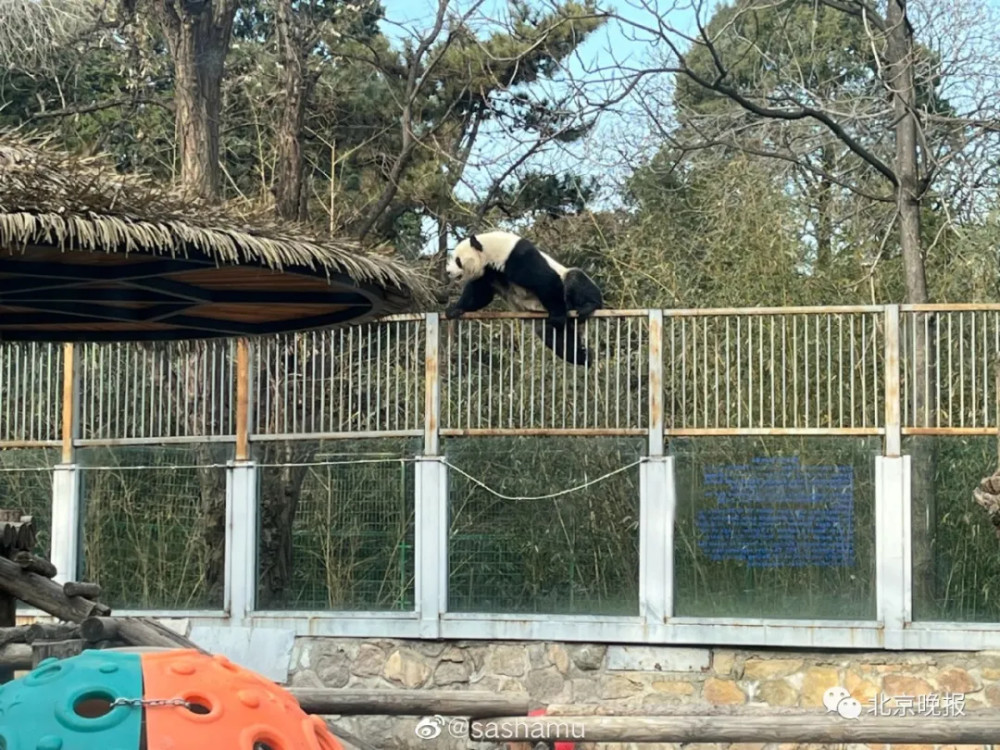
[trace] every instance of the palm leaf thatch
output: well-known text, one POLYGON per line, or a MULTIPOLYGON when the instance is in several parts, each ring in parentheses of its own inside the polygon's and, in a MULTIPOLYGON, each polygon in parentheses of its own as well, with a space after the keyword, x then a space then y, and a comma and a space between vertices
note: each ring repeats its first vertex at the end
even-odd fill
POLYGON ((119 173, 108 158, 74 155, 50 146, 46 139, 0 132, 0 254, 10 259, 38 247, 63 253, 115 254, 207 259, 216 266, 245 266, 276 271, 309 269, 309 274, 354 284, 375 290, 380 301, 373 315, 413 311, 433 302, 430 286, 416 271, 388 257, 367 255, 352 241, 317 236, 301 226, 277 221, 251 209, 229 204, 212 205, 188 200, 177 190, 158 183, 146 175, 119 173))

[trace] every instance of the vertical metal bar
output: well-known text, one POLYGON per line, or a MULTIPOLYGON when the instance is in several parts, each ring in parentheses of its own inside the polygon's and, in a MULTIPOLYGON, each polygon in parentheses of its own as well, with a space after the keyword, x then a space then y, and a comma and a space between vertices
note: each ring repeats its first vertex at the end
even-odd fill
POLYGON ((965 428, 965 383, 964 379, 965 375, 964 360, 964 327, 965 314, 959 311, 959 380, 958 378, 959 392, 960 426, 965 428))
POLYGON ((658 457, 664 455, 663 387, 663 357, 662 353, 663 321, 663 312, 659 309, 653 309, 648 312, 648 328, 649 346, 648 373, 649 395, 648 457, 658 457))
POLYGON ((425 372, 425 389, 424 456, 433 456, 439 454, 440 380, 439 375, 439 334, 440 326, 438 313, 426 313, 425 372))
POLYGON ((900 310, 898 305, 886 305, 885 309, 884 374, 885 440, 885 457, 899 457, 901 448, 900 397, 899 325, 900 310))
POLYGON ((81 392, 80 385, 80 369, 77 357, 77 349, 74 343, 65 343, 63 347, 62 417, 61 446, 61 464, 72 464, 75 456, 75 440, 79 437, 81 392))
POLYGON ((249 394, 249 361, 248 342, 246 338, 241 338, 236 341, 237 350, 236 395, 236 434, 235 461, 249 461, 249 423, 248 416, 249 394))

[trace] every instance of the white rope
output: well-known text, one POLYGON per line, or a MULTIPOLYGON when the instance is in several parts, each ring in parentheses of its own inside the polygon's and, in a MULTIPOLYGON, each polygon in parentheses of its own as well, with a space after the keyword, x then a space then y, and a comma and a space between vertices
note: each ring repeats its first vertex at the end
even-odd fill
POLYGON ((584 489, 630 469, 644 462, 645 457, 575 487, 541 496, 506 496, 494 490, 482 482, 461 469, 451 464, 445 458, 439 458, 440 462, 451 469, 461 474, 482 488, 501 499, 515 501, 529 501, 550 499, 575 492, 584 489))
MULTIPOLYGON (((435 460, 470 480, 475 484, 498 498, 511 501, 534 501, 552 499, 585 489, 642 464, 646 459, 642 458, 576 486, 560 491, 538 496, 510 496, 500 493, 462 469, 452 464, 443 457, 430 457, 420 460, 435 460)), ((257 464, 257 467, 326 466, 415 462, 419 459, 412 457, 393 457, 391 458, 355 459, 338 461, 326 460, 317 461, 257 464)), ((80 466, 81 471, 108 470, 169 470, 192 469, 221 469, 228 468, 229 464, 211 464, 177 465, 164 464, 158 465, 80 466)), ((0 468, 0 471, 45 471, 47 466, 35 469, 21 468, 0 468)))

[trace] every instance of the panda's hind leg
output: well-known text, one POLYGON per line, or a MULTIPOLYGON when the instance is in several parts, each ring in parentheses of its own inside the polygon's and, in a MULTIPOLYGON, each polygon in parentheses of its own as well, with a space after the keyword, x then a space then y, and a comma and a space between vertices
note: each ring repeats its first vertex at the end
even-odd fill
POLYGON ((534 246, 525 240, 520 240, 510 254, 505 265, 504 272, 509 282, 524 288, 534 295, 545 308, 548 313, 548 319, 551 324, 559 328, 564 327, 567 316, 567 302, 564 284, 558 274, 553 270, 534 246))
POLYGON ((603 308, 603 299, 599 287, 580 269, 570 269, 565 276, 564 283, 568 310, 577 312, 577 320, 584 321, 599 309, 603 308))

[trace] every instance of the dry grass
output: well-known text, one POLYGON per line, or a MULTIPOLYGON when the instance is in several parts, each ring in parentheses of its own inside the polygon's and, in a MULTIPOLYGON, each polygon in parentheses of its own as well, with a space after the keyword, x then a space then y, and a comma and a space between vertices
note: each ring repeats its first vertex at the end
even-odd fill
POLYGON ((66 251, 138 252, 179 256, 197 252, 225 264, 260 264, 275 270, 294 265, 347 274, 359 282, 382 285, 406 302, 395 301, 393 312, 412 311, 432 302, 429 283, 410 267, 388 257, 365 255, 358 244, 347 239, 318 236, 302 226, 277 221, 251 207, 233 203, 214 205, 189 200, 177 190, 143 175, 119 173, 107 156, 82 156, 52 148, 45 138, 0 131, 0 244, 7 253, 33 245, 51 246, 66 251))

